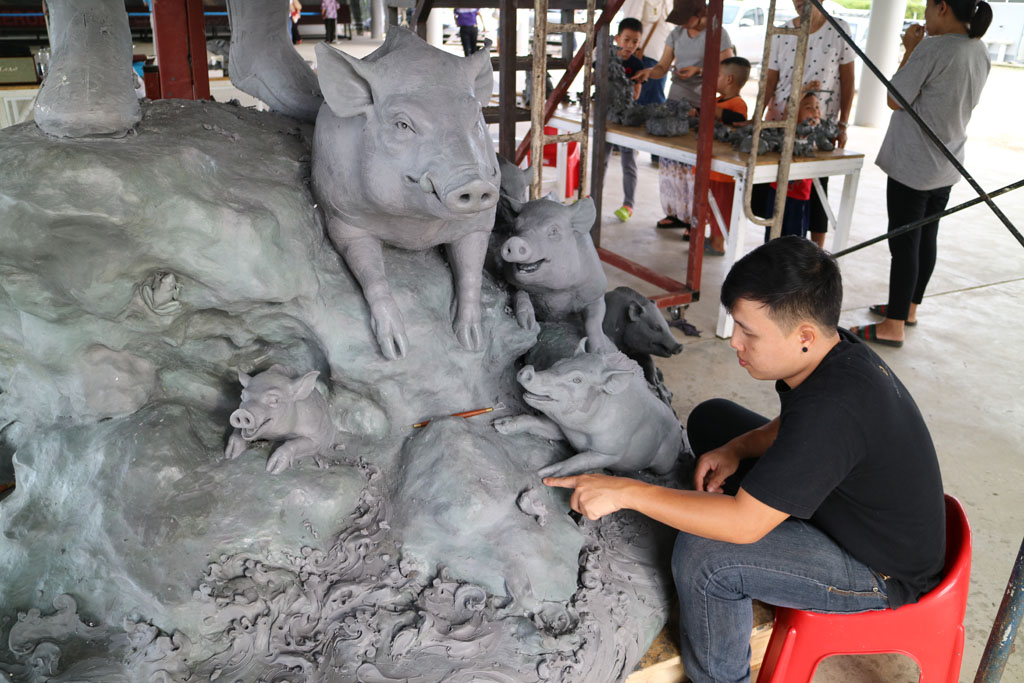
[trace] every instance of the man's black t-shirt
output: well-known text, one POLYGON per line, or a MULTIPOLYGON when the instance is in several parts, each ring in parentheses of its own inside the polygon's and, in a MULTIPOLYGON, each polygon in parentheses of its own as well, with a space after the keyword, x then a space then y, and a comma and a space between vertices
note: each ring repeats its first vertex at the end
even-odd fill
POLYGON ((797 518, 808 519, 828 534, 854 557, 885 577, 888 599, 892 608, 915 601, 940 581, 945 557, 945 524, 942 482, 933 443, 917 406, 901 382, 871 349, 847 331, 840 329, 840 342, 829 352, 813 373, 794 390, 778 381, 781 410, 778 438, 743 479, 741 487, 761 502, 797 518))

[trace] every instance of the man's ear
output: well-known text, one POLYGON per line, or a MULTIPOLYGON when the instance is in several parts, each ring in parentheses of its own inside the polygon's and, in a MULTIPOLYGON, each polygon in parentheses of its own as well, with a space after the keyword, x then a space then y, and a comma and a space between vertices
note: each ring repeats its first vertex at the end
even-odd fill
POLYGON ((369 63, 362 61, 324 43, 318 43, 315 48, 318 68, 318 80, 326 102, 336 115, 343 118, 366 114, 373 105, 373 66, 369 63))

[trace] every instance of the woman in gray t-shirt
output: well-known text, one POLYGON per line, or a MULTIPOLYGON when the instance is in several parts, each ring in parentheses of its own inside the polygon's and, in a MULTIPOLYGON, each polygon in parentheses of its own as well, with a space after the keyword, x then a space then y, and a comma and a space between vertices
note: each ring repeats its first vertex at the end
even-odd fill
MULTIPOLYGON (((668 36, 662 56, 657 65, 638 72, 633 78, 641 83, 649 78, 660 78, 671 70, 672 79, 668 100, 687 100, 694 106, 699 106, 702 83, 702 71, 706 39, 706 16, 694 16, 686 24, 677 26, 668 36)), ((659 228, 688 228, 693 204, 694 178, 693 166, 662 159, 659 166, 659 186, 662 205, 666 216, 655 225, 659 228)), ((727 32, 722 29, 719 61, 735 55, 733 45, 727 32)))
MULTIPOLYGON (((926 0, 925 26, 910 25, 902 39, 907 53, 891 82, 907 102, 958 160, 963 162, 967 123, 980 97, 991 66, 986 46, 979 40, 991 23, 992 11, 987 2, 972 0, 926 0)), ((887 188, 888 231, 943 211, 954 183, 960 178, 957 169, 891 96, 888 105, 895 110, 875 163, 889 176, 887 188)), ((903 346, 905 326, 916 324, 916 313, 936 262, 938 219, 914 230, 889 240, 891 259, 888 303, 871 307, 870 311, 885 318, 879 323, 855 327, 850 330, 865 340, 892 346, 903 346)))

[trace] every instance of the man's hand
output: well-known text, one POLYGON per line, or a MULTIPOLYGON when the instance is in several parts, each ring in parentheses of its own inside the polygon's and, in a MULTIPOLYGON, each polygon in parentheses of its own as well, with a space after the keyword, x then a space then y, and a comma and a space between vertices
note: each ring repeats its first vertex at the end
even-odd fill
POLYGON ((680 78, 685 80, 693 77, 697 75, 701 72, 701 67, 697 66, 686 66, 679 68, 676 72, 680 78))
POLYGON ((593 521, 626 507, 624 501, 628 488, 639 483, 632 479, 596 474, 585 474, 566 477, 548 477, 543 479, 543 483, 549 486, 575 489, 571 497, 571 508, 593 521))
POLYGON ((902 42, 908 53, 909 52, 913 51, 925 36, 925 27, 919 24, 910 25, 902 37, 902 42))
POLYGON ((847 141, 847 135, 846 128, 840 126, 838 129, 838 133, 835 142, 835 146, 840 149, 845 148, 847 141))
POLYGON ((722 487, 726 479, 737 471, 740 458, 732 451, 724 447, 705 452, 697 461, 694 477, 695 490, 703 492, 716 493, 723 493, 722 487))

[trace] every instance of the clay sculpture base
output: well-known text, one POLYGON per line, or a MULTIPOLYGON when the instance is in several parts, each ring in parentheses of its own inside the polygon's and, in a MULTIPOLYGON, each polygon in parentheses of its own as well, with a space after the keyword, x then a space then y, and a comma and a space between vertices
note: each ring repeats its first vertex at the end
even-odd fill
POLYGON ((5 169, 0 216, 0 466, 14 469, 18 489, 0 502, 0 668, 11 681, 275 680, 280 681, 615 681, 627 676, 668 616, 665 573, 672 542, 657 527, 631 514, 579 525, 568 514, 567 494, 540 486, 535 469, 567 458, 565 447, 529 435, 501 436, 489 424, 494 416, 523 412, 515 383, 516 361, 537 339, 506 313, 510 294, 485 276, 481 297, 485 347, 471 353, 452 334, 452 276, 440 252, 383 251, 396 302, 419 341, 401 361, 383 359, 369 330, 369 313, 358 285, 329 244, 308 188, 310 129, 290 118, 213 103, 166 100, 144 105, 137 135, 118 139, 58 140, 27 124, 0 131, 0 165, 5 169), (308 457, 272 476, 265 471, 272 444, 255 441, 235 459, 224 458, 231 412, 239 407, 239 369, 252 376, 278 363, 305 375, 314 371, 337 432, 323 469, 308 457), (502 404, 508 409, 478 420, 443 419, 448 414, 502 404))

